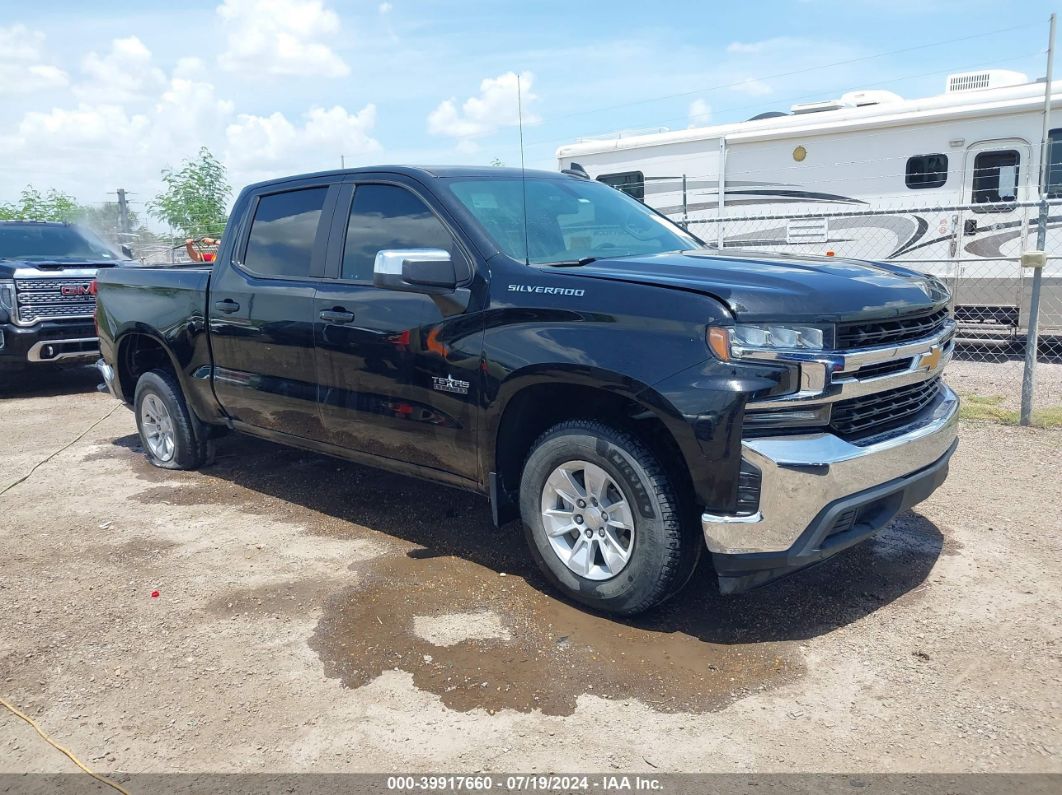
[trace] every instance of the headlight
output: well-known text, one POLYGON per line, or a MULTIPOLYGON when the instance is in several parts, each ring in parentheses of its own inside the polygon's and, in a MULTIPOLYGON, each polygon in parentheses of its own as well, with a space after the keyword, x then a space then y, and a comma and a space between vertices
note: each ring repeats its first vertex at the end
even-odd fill
POLYGON ((708 345, 717 357, 725 361, 742 357, 751 352, 811 352, 824 350, 824 334, 821 328, 810 326, 779 324, 739 324, 732 327, 708 327, 708 345))
POLYGON ((0 281, 0 313, 6 313, 13 321, 15 313, 16 299, 14 281, 0 281))

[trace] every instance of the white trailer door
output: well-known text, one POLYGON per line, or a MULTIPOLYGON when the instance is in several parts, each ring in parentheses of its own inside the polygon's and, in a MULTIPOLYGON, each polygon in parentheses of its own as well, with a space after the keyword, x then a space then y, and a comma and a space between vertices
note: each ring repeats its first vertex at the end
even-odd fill
POLYGON ((967 146, 964 163, 963 199, 956 256, 958 266, 955 287, 955 302, 960 320, 992 326, 1017 327, 1023 275, 1017 259, 1025 246, 1028 230, 1028 208, 1021 205, 1035 198, 1036 188, 1035 164, 1030 143, 1020 137, 973 142, 967 146))

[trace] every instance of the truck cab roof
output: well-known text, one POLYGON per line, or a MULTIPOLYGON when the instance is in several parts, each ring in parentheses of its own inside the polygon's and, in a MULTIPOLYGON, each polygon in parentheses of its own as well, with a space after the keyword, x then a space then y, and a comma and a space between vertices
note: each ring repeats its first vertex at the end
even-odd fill
POLYGON ((549 170, 486 166, 419 166, 397 165, 377 165, 306 173, 265 180, 248 186, 248 190, 316 178, 332 178, 345 176, 391 174, 404 176, 424 181, 443 178, 480 178, 511 179, 525 177, 537 179, 579 179, 568 174, 549 170))

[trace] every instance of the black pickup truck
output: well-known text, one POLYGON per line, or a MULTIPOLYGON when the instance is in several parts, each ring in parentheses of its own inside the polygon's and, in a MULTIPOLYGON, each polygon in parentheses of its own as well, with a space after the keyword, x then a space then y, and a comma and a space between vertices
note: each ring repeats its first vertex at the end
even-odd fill
POLYGON ((91 362, 99 358, 99 350, 93 320, 95 301, 93 281, 98 270, 129 262, 129 257, 116 251, 88 230, 67 223, 28 221, 0 221, 0 379, 8 379, 31 368, 82 361, 91 362))
POLYGON ((215 436, 230 429, 487 494, 498 526, 520 517, 532 555, 551 582, 572 598, 599 610, 631 615, 659 603, 683 586, 706 545, 724 592, 739 592, 826 557, 871 536, 901 510, 927 497, 943 480, 956 443, 957 398, 940 378, 955 334, 947 290, 937 280, 886 264, 716 251, 627 195, 580 175, 500 169, 379 167, 300 176, 253 185, 240 194, 213 266, 103 271, 98 279, 101 373, 114 396, 132 406, 147 455, 158 466, 185 470, 208 462, 215 436))

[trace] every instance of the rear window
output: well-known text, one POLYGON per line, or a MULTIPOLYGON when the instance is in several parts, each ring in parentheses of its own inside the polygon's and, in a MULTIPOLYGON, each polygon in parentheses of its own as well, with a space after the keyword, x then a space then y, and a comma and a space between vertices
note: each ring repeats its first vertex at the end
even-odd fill
POLYGON ((58 261, 89 260, 94 262, 103 261, 117 261, 124 258, 89 231, 75 226, 45 225, 0 224, 0 259, 36 261, 58 261))
POLYGON ((636 171, 611 174, 604 174, 597 177, 598 181, 615 188, 640 201, 644 201, 645 183, 643 172, 636 171))
POLYGON ((248 270, 261 276, 297 278, 309 276, 314 244, 328 188, 319 187, 266 195, 260 198, 254 215, 242 264, 248 270))

